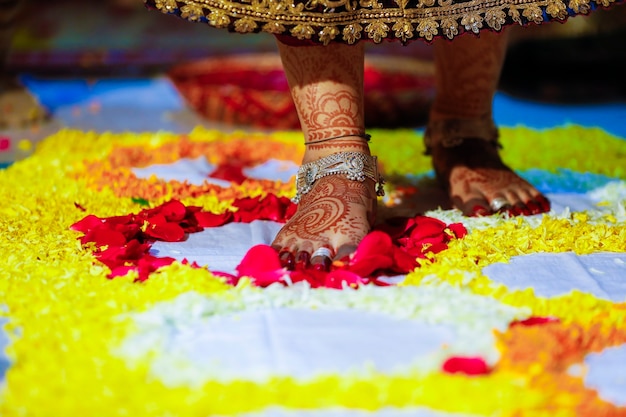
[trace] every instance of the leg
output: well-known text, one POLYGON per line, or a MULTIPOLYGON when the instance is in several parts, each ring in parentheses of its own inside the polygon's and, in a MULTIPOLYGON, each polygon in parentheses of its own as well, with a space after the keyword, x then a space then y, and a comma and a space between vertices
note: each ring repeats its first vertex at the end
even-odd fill
POLYGON ((531 185, 520 177, 502 162, 498 153, 497 131, 492 118, 492 105, 506 51, 506 37, 502 33, 482 32, 480 38, 470 35, 461 36, 453 41, 438 39, 434 45, 437 85, 437 94, 431 110, 426 135, 427 147, 433 158, 433 165, 438 177, 449 191, 453 205, 468 215, 479 215, 490 214, 496 211, 506 211, 512 214, 535 214, 549 210, 549 202, 531 185))
MULTIPOLYGON (((327 46, 286 44, 278 40, 279 50, 307 145, 303 161, 303 165, 340 152, 356 152, 369 155, 369 146, 364 138, 363 81, 364 54, 362 45, 351 46, 334 44, 327 46)), ((359 242, 370 230, 374 221, 376 202, 375 184, 369 178, 362 182, 348 179, 344 174, 324 176, 314 183, 310 191, 301 198, 295 215, 279 232, 272 245, 281 252, 281 259, 288 267, 300 262, 317 264, 321 259, 309 259, 318 248, 324 247, 330 250, 331 258, 339 259, 354 251, 359 242)))

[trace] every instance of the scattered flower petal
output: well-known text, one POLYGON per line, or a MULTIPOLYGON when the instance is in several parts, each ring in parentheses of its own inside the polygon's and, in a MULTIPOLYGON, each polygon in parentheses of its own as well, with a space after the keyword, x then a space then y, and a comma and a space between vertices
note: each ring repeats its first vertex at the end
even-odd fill
POLYGON ((488 374, 490 371, 489 367, 484 359, 476 357, 453 357, 446 360, 442 366, 442 370, 447 373, 462 373, 468 375, 481 375, 488 374))

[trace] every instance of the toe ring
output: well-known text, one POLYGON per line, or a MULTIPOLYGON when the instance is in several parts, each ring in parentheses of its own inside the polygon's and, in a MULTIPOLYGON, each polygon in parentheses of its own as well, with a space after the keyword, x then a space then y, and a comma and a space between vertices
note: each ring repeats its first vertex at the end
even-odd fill
POLYGON ((498 211, 505 206, 509 205, 509 202, 504 198, 496 198, 491 201, 490 206, 493 211, 496 212, 498 211))
POLYGON ((315 257, 325 257, 331 259, 332 259, 332 251, 329 249, 325 247, 321 247, 316 250, 312 253, 311 259, 315 257))

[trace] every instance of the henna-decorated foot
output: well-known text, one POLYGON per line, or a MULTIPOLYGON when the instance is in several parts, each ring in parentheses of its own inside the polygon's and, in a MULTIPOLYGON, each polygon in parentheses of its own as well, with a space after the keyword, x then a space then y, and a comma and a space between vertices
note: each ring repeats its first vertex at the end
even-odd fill
POLYGON ((499 155, 497 142, 471 138, 463 140, 460 144, 446 147, 440 144, 435 144, 430 147, 433 164, 437 177, 448 190, 453 206, 461 210, 466 216, 480 216, 493 214, 497 212, 505 212, 511 215, 532 215, 550 211, 550 202, 539 191, 504 164, 499 155))
POLYGON ((371 229, 375 220, 377 194, 374 181, 368 178, 362 181, 348 179, 345 174, 336 174, 323 177, 315 181, 310 191, 301 196, 296 213, 279 232, 272 245, 278 251, 283 265, 290 269, 313 267, 328 270, 331 261, 341 259, 355 251, 361 240, 371 229))

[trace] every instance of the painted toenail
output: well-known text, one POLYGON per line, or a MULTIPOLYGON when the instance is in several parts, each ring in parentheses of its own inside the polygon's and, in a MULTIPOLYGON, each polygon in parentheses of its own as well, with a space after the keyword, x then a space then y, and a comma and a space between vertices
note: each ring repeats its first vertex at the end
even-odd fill
POLYGON ((286 268, 289 270, 293 270, 295 265, 295 261, 294 256, 290 251, 286 250, 282 251, 279 255, 279 259, 282 267, 286 268))
POLYGON ((532 214, 538 214, 542 212, 542 210, 539 204, 533 201, 530 201, 526 203, 526 204, 532 214))
POLYGON ((471 216, 476 217, 488 216, 492 214, 492 212, 487 208, 483 206, 480 205, 476 205, 472 208, 471 212, 471 216))
POLYGON ((297 253, 295 261, 295 269, 307 269, 310 263, 310 257, 311 257, 309 253, 305 251, 301 251, 297 253))
POLYGON ((541 195, 540 195, 535 198, 535 201, 537 201, 541 208, 542 212, 549 212, 551 208, 551 204, 549 200, 543 196, 541 195))

